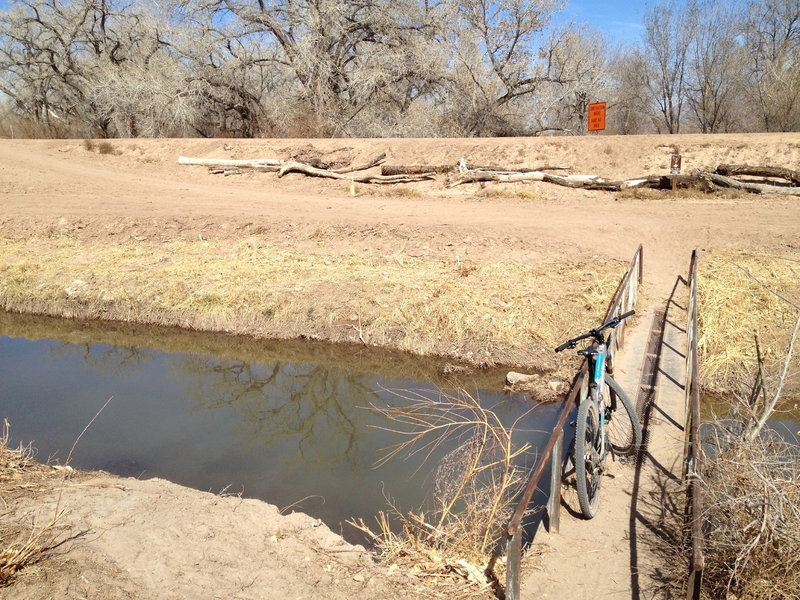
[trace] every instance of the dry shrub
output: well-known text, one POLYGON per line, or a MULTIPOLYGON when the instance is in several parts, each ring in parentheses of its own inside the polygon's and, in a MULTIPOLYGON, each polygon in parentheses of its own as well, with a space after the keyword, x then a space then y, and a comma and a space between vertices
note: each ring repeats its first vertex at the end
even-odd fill
MULTIPOLYGON (((57 525, 64 512, 58 509, 53 517, 43 526, 39 526, 34 522, 12 523, 5 519, 0 524, 0 588, 9 585, 20 570, 42 560, 48 551, 57 545, 57 525)), ((23 474, 34 466, 30 447, 21 447, 14 449, 8 448, 9 430, 8 421, 4 419, 0 441, 0 491, 5 492, 6 483, 10 481, 12 486, 16 486, 23 474)))
POLYGON ((705 528, 705 550, 704 589, 710 598, 763 600, 796 599, 800 585, 800 448, 777 439, 772 432, 767 431, 752 442, 741 441, 735 433, 733 441, 724 432, 717 435, 713 444, 715 456, 706 466, 702 482, 705 528))
POLYGON ((99 154, 106 155, 115 154, 114 146, 110 142, 105 141, 97 143, 97 150, 99 154))
POLYGON ((96 148, 94 141, 90 139, 84 139, 83 142, 83 146, 85 150, 89 152, 93 152, 96 148))
MULTIPOLYGON (((797 313, 795 306, 800 302, 800 252, 788 252, 783 256, 741 251, 707 256, 700 261, 698 297, 700 336, 698 342, 701 361, 701 385, 705 390, 723 392, 737 389, 743 381, 747 381, 756 364, 756 347, 754 343, 754 333, 758 333, 759 343, 767 372, 774 372, 783 358, 797 313)), ((792 370, 796 370, 798 362, 795 357, 792 370)))
POLYGON ((529 444, 516 446, 512 440, 520 422, 530 411, 519 417, 507 428, 492 409, 483 407, 481 401, 462 390, 452 395, 441 393, 437 400, 408 392, 396 393, 406 404, 399 407, 373 408, 396 425, 387 429, 404 437, 388 450, 381 463, 405 453, 426 457, 444 444, 456 444, 439 462, 435 470, 433 497, 427 511, 403 513, 393 509, 393 516, 380 512, 377 532, 361 520, 352 523, 373 538, 386 564, 403 565, 413 572, 434 577, 449 576, 466 579, 482 588, 491 585, 486 575, 494 551, 514 507, 513 503, 524 482, 523 456, 531 451, 529 444), (392 518, 400 522, 400 531, 396 532, 392 526, 392 518))

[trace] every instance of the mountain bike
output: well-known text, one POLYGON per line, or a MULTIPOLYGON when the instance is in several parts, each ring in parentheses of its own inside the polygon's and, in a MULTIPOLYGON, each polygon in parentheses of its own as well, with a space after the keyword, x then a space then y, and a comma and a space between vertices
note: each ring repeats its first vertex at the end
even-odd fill
POLYGON ((556 348, 556 352, 575 348, 580 341, 590 339, 593 344, 576 353, 587 358, 588 376, 584 376, 580 392, 573 455, 579 504, 584 517, 589 520, 595 516, 599 503, 599 494, 605 459, 610 452, 617 456, 630 456, 636 453, 642 441, 642 430, 636 410, 628 397, 619 385, 606 371, 607 341, 604 331, 617 327, 622 320, 633 315, 634 310, 614 317, 598 327, 565 342, 556 348), (622 405, 624 412, 617 410, 622 405))

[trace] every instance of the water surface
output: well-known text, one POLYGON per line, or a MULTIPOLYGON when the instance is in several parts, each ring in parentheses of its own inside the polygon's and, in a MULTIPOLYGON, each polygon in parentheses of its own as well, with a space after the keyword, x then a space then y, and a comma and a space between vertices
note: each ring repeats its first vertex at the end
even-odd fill
MULTIPOLYGON (((40 460, 65 462, 74 444, 70 464, 83 469, 102 469, 128 477, 159 477, 201 490, 242 494, 318 517, 350 539, 357 539, 354 530, 343 523, 349 517, 369 518, 387 506, 387 497, 400 509, 417 509, 425 503, 434 482, 433 472, 439 458, 464 440, 445 444, 424 463, 421 455, 395 459, 376 469, 375 463, 400 436, 382 428, 393 425, 368 407, 407 404, 403 396, 415 393, 437 398, 441 387, 450 385, 438 375, 441 367, 401 356, 350 348, 333 351, 325 345, 313 345, 288 344, 149 329, 120 331, 119 327, 4 316, 0 322, 0 412, 11 424, 12 441, 32 442, 40 460)), ((531 411, 520 424, 524 441, 544 445, 559 410, 556 405, 534 407, 527 395, 507 395, 486 386, 486 380, 468 376, 459 382, 496 410, 506 424, 531 411)))

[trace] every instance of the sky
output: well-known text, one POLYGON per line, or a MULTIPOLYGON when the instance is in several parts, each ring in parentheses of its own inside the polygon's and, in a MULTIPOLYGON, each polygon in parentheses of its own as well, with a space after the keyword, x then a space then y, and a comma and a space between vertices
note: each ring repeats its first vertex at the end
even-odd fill
POLYGON ((645 11, 652 3, 648 3, 634 0, 604 0, 600 2, 596 0, 568 0, 568 6, 555 20, 555 22, 564 22, 573 21, 587 23, 591 28, 604 32, 614 42, 626 44, 640 42, 642 30, 642 18, 645 11))

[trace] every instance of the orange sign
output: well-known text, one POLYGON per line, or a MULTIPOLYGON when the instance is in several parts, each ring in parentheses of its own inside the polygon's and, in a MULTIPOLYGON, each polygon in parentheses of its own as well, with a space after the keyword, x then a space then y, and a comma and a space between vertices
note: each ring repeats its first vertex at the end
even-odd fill
POLYGON ((594 103, 588 105, 588 131, 601 131, 606 129, 606 103, 604 102, 594 103))

